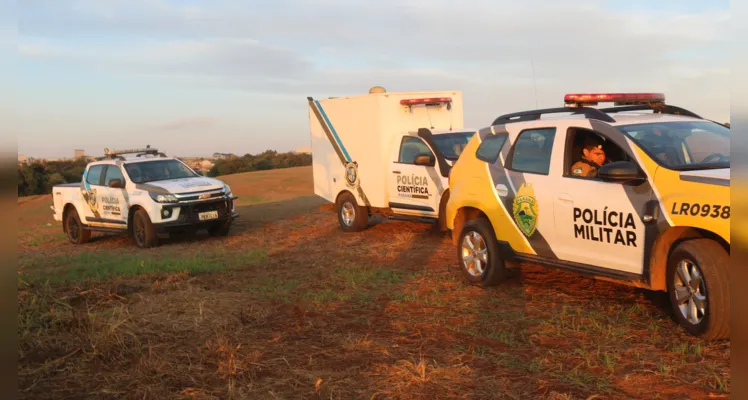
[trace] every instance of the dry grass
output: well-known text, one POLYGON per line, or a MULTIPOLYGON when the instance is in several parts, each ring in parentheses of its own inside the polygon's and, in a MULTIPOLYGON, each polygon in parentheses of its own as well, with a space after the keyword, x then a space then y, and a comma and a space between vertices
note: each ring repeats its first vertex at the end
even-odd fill
MULTIPOLYGON (((27 246, 36 235, 45 234, 46 226, 27 226, 19 242, 18 380, 20 398, 247 399, 447 399, 665 399, 730 397, 730 342, 706 343, 688 336, 672 322, 665 298, 646 292, 525 265, 519 277, 489 290, 465 285, 455 267, 454 250, 447 237, 431 231, 428 226, 398 222, 378 224, 359 234, 342 234, 332 214, 316 211, 313 201, 294 199, 246 207, 234 233, 226 239, 206 238, 168 243, 153 251, 139 252, 117 237, 104 237, 86 246, 27 246), (92 280, 96 274, 69 273, 108 257, 116 264, 148 259, 154 269, 92 280), (52 273, 69 279, 46 280, 52 273), (173 269, 169 265, 187 265, 193 268, 173 269)), ((267 173, 261 179, 278 183, 276 194, 288 183, 267 173)), ((47 222, 30 214, 25 221, 47 222)), ((36 199, 24 202, 32 212, 36 199)), ((103 262, 93 270, 113 267, 103 262)))

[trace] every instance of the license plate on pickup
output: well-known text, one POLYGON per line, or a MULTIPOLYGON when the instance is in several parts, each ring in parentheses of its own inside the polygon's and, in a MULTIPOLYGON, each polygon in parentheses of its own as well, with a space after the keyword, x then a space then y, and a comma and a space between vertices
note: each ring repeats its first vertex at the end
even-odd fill
POLYGON ((217 219, 219 215, 218 216, 218 211, 209 211, 207 212, 203 212, 198 214, 198 217, 200 221, 210 220, 213 219, 217 219))

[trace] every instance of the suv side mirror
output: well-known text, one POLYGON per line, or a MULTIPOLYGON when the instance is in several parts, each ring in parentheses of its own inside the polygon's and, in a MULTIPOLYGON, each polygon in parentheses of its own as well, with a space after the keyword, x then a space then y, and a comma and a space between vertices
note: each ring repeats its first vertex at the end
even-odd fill
POLYGON ((109 184, 109 187, 112 188, 120 188, 120 189, 124 188, 124 185, 121 179, 112 179, 109 184))
POLYGON ((435 158, 433 155, 421 153, 416 156, 414 162, 415 165, 428 166, 432 167, 435 166, 435 158))
POLYGON ((195 173, 200 176, 204 176, 204 174, 202 170, 196 170, 195 173))
POLYGON ((636 163, 629 161, 617 161, 604 165, 599 168, 597 176, 603 181, 612 182, 616 182, 629 185, 639 185, 647 180, 646 176, 636 163))

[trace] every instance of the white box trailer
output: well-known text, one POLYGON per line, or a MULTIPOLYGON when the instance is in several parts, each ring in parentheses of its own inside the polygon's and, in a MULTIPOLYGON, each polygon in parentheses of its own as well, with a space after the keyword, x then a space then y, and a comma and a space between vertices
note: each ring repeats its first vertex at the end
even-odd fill
POLYGON ((308 97, 314 183, 314 193, 332 203, 337 213, 340 225, 346 232, 365 229, 372 214, 381 214, 393 218, 438 222, 448 195, 448 171, 476 130, 464 129, 462 95, 460 91, 416 92, 389 93, 375 86, 368 94, 318 100, 308 97))

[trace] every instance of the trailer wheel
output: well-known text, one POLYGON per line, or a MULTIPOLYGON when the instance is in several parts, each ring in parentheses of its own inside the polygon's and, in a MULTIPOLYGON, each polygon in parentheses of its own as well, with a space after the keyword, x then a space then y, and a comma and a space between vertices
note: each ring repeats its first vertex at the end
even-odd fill
POLYGON ((157 232, 147 212, 142 208, 135 211, 132 220, 132 233, 131 233, 133 242, 140 248, 148 248, 157 246, 158 242, 157 232))
POLYGON ((73 244, 84 244, 91 238, 91 231, 84 228, 76 209, 71 207, 69 211, 66 213, 65 220, 65 231, 69 240, 73 244))
POLYGON ((367 228, 368 224, 369 214, 367 209, 358 205, 354 196, 346 191, 338 200, 337 207, 338 220, 342 229, 347 232, 354 232, 361 231, 367 228))
POLYGON ((729 255, 718 243, 709 239, 694 239, 683 242, 674 249, 668 261, 667 270, 667 287, 677 322, 691 334, 706 340, 725 339, 730 338, 730 312, 729 255))

